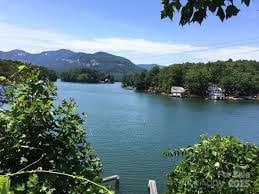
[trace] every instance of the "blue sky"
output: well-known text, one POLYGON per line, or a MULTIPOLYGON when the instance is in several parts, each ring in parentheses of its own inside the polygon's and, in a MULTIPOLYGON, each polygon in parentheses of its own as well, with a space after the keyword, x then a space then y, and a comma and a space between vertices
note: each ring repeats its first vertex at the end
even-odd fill
POLYGON ((235 59, 250 59, 259 60, 259 2, 254 0, 249 8, 241 5, 241 11, 239 16, 223 23, 217 18, 211 15, 202 25, 196 24, 188 25, 184 27, 179 26, 177 18, 173 23, 167 19, 160 20, 160 12, 162 8, 160 0, 75 0, 71 1, 67 0, 0 0, 0 50, 22 49, 31 52, 40 52, 46 50, 53 50, 63 48, 91 53, 99 51, 103 51, 126 57, 136 63, 157 63, 163 65, 174 63, 193 61, 193 62, 223 60, 230 58, 235 59))

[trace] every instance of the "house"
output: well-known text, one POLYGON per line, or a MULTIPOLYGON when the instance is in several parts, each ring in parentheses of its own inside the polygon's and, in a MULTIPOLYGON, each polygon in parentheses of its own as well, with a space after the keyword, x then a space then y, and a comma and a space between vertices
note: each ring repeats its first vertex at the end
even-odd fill
POLYGON ((186 88, 185 90, 183 87, 173 86, 171 88, 171 95, 169 96, 176 97, 181 97, 179 98, 185 97, 186 88))
POLYGON ((215 100, 221 100, 225 99, 225 94, 223 89, 219 87, 215 84, 210 83, 208 89, 209 98, 215 100))

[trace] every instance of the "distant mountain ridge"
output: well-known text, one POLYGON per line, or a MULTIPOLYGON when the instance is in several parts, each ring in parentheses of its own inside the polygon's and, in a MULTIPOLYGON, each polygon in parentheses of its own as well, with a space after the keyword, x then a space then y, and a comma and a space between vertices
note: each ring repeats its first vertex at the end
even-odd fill
POLYGON ((150 71, 153 67, 158 66, 160 68, 161 68, 165 67, 157 64, 138 64, 137 66, 142 68, 148 71, 150 71))
POLYGON ((74 68, 78 68, 87 67, 93 69, 99 70, 105 73, 113 74, 125 74, 141 72, 145 69, 139 67, 129 60, 123 57, 113 55, 108 53, 102 52, 98 52, 91 54, 80 52, 74 52, 70 50, 60 49, 61 50, 50 51, 46 51, 39 53, 34 54, 21 50, 15 50, 4 52, 0 50, 0 58, 5 59, 17 60, 49 68, 58 72, 63 72, 74 68))

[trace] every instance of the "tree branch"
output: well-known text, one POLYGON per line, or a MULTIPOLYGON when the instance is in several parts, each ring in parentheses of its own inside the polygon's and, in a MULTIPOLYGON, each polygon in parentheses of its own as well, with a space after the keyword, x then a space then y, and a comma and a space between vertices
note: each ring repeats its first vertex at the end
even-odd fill
POLYGON ((29 171, 19 171, 15 173, 11 173, 3 175, 4 176, 10 176, 10 177, 19 175, 23 174, 27 174, 44 173, 53 174, 57 175, 66 176, 71 178, 76 179, 83 181, 88 182, 94 185, 103 189, 109 194, 113 194, 113 192, 112 192, 105 187, 94 182, 90 180, 83 177, 77 176, 72 175, 64 173, 52 171, 42 170, 33 170, 29 171))

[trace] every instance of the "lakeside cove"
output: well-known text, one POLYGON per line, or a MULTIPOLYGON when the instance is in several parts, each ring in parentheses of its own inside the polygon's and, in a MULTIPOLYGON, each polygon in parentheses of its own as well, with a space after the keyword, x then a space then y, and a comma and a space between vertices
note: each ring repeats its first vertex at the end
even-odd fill
POLYGON ((0 194, 249 194, 259 194, 259 6, 259 1, 247 0, 178 0, 143 1, 132 0, 120 1, 25 1, 0 1, 1 10, 0 17, 0 146, 0 194))
POLYGON ((120 175, 119 194, 147 194, 148 190, 147 185, 149 180, 155 180, 158 194, 166 192, 166 183, 168 172, 175 168, 180 160, 179 158, 167 158, 163 157, 162 152, 172 148, 186 147, 198 142, 201 134, 215 135, 213 134, 228 135, 232 135, 237 137, 244 142, 250 142, 259 144, 258 132, 259 120, 259 105, 258 101, 233 101, 227 100, 221 101, 207 100, 195 98, 175 98, 143 92, 136 92, 122 88, 120 83, 116 82, 113 84, 88 84, 61 82, 56 82, 58 89, 58 99, 64 99, 74 98, 78 103, 80 112, 86 112, 87 116, 85 126, 87 129, 87 138, 92 144, 98 156, 100 156, 103 166, 103 177, 114 175, 120 175))

